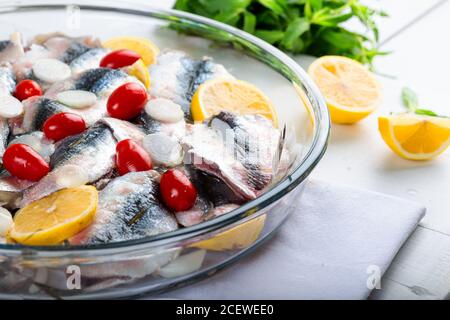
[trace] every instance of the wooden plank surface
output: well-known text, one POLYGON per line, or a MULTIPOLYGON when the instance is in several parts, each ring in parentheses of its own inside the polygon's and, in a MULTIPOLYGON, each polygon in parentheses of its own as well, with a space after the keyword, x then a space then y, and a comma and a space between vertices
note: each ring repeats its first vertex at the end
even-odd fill
POLYGON ((449 297, 450 289, 450 236, 422 227, 419 227, 406 243, 381 281, 381 290, 374 290, 371 296, 372 299, 444 299, 449 297))

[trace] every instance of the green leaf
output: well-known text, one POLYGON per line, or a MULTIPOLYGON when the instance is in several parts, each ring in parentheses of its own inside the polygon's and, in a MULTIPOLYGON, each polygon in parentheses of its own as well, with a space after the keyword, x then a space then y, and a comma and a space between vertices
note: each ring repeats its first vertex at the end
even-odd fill
MULTIPOLYGON (((229 11, 227 12, 233 11, 237 9, 245 9, 249 6, 252 1, 253 0, 225 0, 227 1, 221 0, 199 0, 199 1, 203 6, 208 8, 212 12, 218 11, 220 12, 229 11)), ((190 1, 188 0, 188 2, 193 2, 195 1, 190 1)))
POLYGON ((255 15, 247 11, 244 14, 244 21, 243 30, 247 32, 252 34, 255 32, 256 22, 257 22, 256 17, 255 15))
MULTIPOLYGON (((284 14, 284 10, 282 6, 278 1, 274 0, 258 0, 259 3, 265 7, 271 10, 278 15, 282 15, 284 14)), ((224 2, 226 2, 225 0, 224 2)))
POLYGON ((321 9, 322 9, 323 5, 323 1, 321 0, 309 0, 311 6, 313 11, 317 11, 321 9))
POLYGON ((333 30, 331 29, 326 29, 321 36, 325 41, 332 45, 340 51, 353 49, 356 47, 360 46, 360 41, 355 34, 342 29, 333 30))
POLYGON ((177 0, 174 6, 174 9, 184 11, 188 11, 189 9, 189 5, 188 7, 189 0, 177 0))
POLYGON ((324 26, 334 27, 339 25, 339 24, 348 20, 352 18, 353 16, 352 12, 346 13, 335 13, 331 12, 328 10, 324 9, 313 15, 311 23, 319 25, 324 26))
POLYGON ((401 93, 403 103, 406 108, 411 112, 415 112, 418 108, 418 99, 416 93, 408 87, 404 87, 402 90, 402 95, 401 93))
POLYGON ((296 18, 296 19, 290 22, 286 30, 282 41, 282 45, 288 50, 293 50, 294 46, 294 41, 300 37, 301 35, 309 30, 309 23, 307 19, 305 18, 296 18))
POLYGON ((430 110, 424 109, 415 109, 414 113, 420 115, 424 115, 436 117, 439 117, 439 115, 434 112, 430 110))
POLYGON ((256 30, 255 33, 256 36, 262 39, 271 44, 278 42, 283 39, 284 35, 284 32, 280 31, 262 30, 256 30))

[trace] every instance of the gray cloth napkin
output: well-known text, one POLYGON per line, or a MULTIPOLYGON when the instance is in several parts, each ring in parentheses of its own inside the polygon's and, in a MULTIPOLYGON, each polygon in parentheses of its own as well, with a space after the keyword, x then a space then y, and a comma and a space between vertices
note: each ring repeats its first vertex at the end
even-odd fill
POLYGON ((271 240, 251 254, 229 268, 203 281, 161 295, 156 298, 193 299, 366 299, 380 277, 387 269, 400 248, 414 230, 425 213, 425 208, 418 204, 391 196, 318 180, 310 180, 307 184, 295 211, 271 240))

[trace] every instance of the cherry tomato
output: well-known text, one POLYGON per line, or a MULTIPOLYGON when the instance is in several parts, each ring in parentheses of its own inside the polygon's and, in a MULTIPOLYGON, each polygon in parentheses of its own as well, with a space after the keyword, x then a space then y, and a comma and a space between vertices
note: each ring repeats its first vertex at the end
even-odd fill
POLYGON ((113 51, 101 59, 100 63, 100 67, 116 69, 132 65, 142 57, 139 54, 131 50, 123 49, 113 51))
POLYGON ((12 175, 21 179, 33 181, 38 181, 48 173, 50 169, 48 164, 46 162, 37 152, 27 145, 23 144, 11 144, 5 151, 3 157, 3 164, 6 170, 12 175))
POLYGON ((64 112, 53 115, 44 122, 43 131, 46 137, 51 140, 58 141, 66 137, 77 134, 82 132, 86 129, 86 125, 84 120, 81 116, 71 113, 64 112))
POLYGON ((14 95, 18 100, 22 101, 33 96, 41 96, 42 94, 42 90, 38 83, 32 80, 24 80, 20 82, 16 86, 15 90, 14 95))
POLYGON ((170 208, 176 211, 183 211, 188 210, 193 207, 197 197, 197 192, 195 187, 184 173, 178 170, 174 169, 170 169, 163 174, 161 178, 160 185, 160 189, 162 197, 166 205, 170 208))
POLYGON ((147 171, 152 169, 152 162, 150 157, 148 153, 139 145, 131 139, 126 139, 119 142, 116 147, 116 164, 119 174, 123 175, 129 172, 147 171))
POLYGON ((112 92, 107 102, 107 110, 111 117, 112 117, 124 120, 130 120, 134 118, 140 114, 146 103, 148 98, 147 92, 143 86, 139 84, 130 82, 122 85, 112 92))

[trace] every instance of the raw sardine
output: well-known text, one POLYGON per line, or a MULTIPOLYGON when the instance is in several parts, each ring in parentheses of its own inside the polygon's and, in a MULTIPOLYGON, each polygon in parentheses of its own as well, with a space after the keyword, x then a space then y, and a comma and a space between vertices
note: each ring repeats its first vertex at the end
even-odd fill
POLYGON ((108 50, 101 48, 95 48, 88 50, 71 61, 69 65, 71 68, 73 74, 77 74, 88 70, 93 69, 98 67, 102 58, 108 53, 108 50))
POLYGON ((62 104, 55 100, 44 97, 35 96, 28 99, 23 102, 24 108, 24 113, 21 117, 10 120, 10 124, 14 135, 26 133, 38 130, 42 130, 42 126, 48 118, 55 114, 63 112, 68 112, 80 115, 85 121, 87 126, 90 126, 103 117, 106 112, 106 107, 103 102, 99 101, 91 107, 80 109, 76 109, 70 108, 62 104))
POLYGON ((30 44, 40 45, 46 49, 49 53, 49 58, 56 58, 66 63, 70 63, 75 59, 92 48, 96 48, 101 47, 100 41, 90 36, 71 37, 59 32, 55 32, 57 33, 41 34, 33 38, 30 44))
POLYGON ((137 142, 141 143, 145 135, 145 133, 142 128, 127 121, 109 117, 104 118, 99 121, 106 125, 112 130, 113 134, 117 141, 120 141, 126 139, 131 139, 137 142))
MULTIPOLYGON (((34 79, 32 67, 37 60, 47 58, 57 59, 70 65, 74 61, 74 66, 71 66, 74 73, 84 71, 84 67, 89 67, 91 63, 85 63, 85 58, 76 62, 75 61, 92 49, 98 48, 101 46, 100 41, 91 37, 77 37, 75 38, 69 37, 61 33, 51 33, 36 36, 28 45, 25 49, 25 53, 18 59, 14 62, 13 66, 14 72, 18 80, 29 79, 34 79)), ((41 84, 45 86, 47 84, 41 84)))
POLYGON ((146 134, 150 134, 160 132, 162 132, 170 136, 180 139, 185 135, 186 131, 186 123, 184 119, 180 121, 173 123, 167 123, 156 120, 151 117, 144 111, 138 118, 138 123, 141 124, 146 134))
POLYGON ((80 115, 89 127, 106 115, 106 108, 107 98, 112 91, 123 83, 130 81, 137 81, 136 79, 119 70, 102 68, 92 69, 68 79, 54 84, 47 91, 44 97, 33 97, 24 101, 24 114, 22 118, 12 120, 11 124, 14 134, 19 134, 37 130, 41 130, 44 123, 49 117, 57 113, 64 112, 74 113, 80 115), (93 92, 99 97, 98 101, 93 106, 81 109, 74 109, 66 106, 57 101, 57 93, 68 90, 81 90, 93 92))
POLYGON ((5 96, 11 95, 14 92, 16 84, 15 77, 11 67, 9 63, 0 63, 0 97, 5 96))
POLYGON ((18 208, 19 204, 22 194, 22 192, 34 184, 34 182, 19 179, 11 176, 5 171, 0 174, 0 205, 12 209, 18 208))
POLYGON ((21 37, 20 33, 16 32, 11 35, 10 40, 6 40, 0 41, 0 63, 3 62, 11 62, 15 61, 19 58, 24 55, 24 50, 23 46, 21 42, 21 37))
POLYGON ((187 136, 182 140, 187 154, 191 156, 191 163, 198 169, 218 178, 224 182, 240 197, 250 200, 258 196, 264 188, 270 184, 275 173, 273 165, 280 139, 280 132, 274 128, 271 122, 262 116, 258 115, 252 115, 238 116, 227 112, 223 112, 211 119, 210 126, 203 124, 197 124, 189 126, 187 136))
POLYGON ((2 118, 0 118, 0 163, 2 162, 2 158, 7 146, 7 143, 10 131, 9 125, 7 120, 2 118))
POLYGON ((155 171, 151 171, 141 172, 132 172, 115 179, 106 186, 99 194, 99 203, 97 212, 93 222, 90 226, 69 241, 73 244, 78 244, 101 243, 122 241, 146 237, 172 231, 178 228, 177 223, 173 215, 164 208, 158 199, 159 187, 158 180, 160 175, 155 171))
POLYGON ((8 143, 8 146, 17 143, 25 144, 33 148, 37 152, 48 162, 50 161, 50 157, 53 153, 55 149, 53 141, 47 139, 42 131, 35 131, 33 132, 16 136, 8 143))
POLYGON ((116 142, 110 129, 105 124, 100 124, 92 127, 80 134, 68 137, 57 143, 55 151, 50 158, 50 164, 52 171, 31 188, 26 190, 22 199, 21 206, 25 205, 35 200, 39 199, 65 187, 61 183, 61 176, 66 165, 77 166, 86 174, 90 183, 94 182, 101 178, 114 169, 114 159, 116 142))
POLYGON ((190 57, 183 52, 179 51, 168 51, 159 55, 156 63, 150 67, 150 76, 152 83, 150 90, 150 94, 154 97, 161 98, 165 98, 173 101, 181 106, 187 118, 190 119, 190 104, 192 97, 200 84, 207 80, 220 77, 229 78, 233 78, 222 65, 214 63, 210 58, 204 58, 200 60, 196 60, 190 57))
POLYGON ((190 165, 182 166, 176 168, 183 172, 195 186, 197 191, 197 197, 196 201, 191 209, 184 211, 177 212, 175 216, 177 220, 182 226, 187 227, 200 223, 208 219, 208 214, 212 208, 212 203, 207 196, 207 192, 199 176, 200 172, 190 165))
POLYGON ((120 70, 105 68, 96 68, 94 69, 90 69, 80 74, 78 74, 66 80, 53 84, 47 91, 45 95, 50 98, 55 98, 57 93, 68 90, 80 90, 89 91, 97 95, 98 98, 106 98, 119 86, 127 82, 133 82, 140 83, 136 78, 132 77, 120 70))

